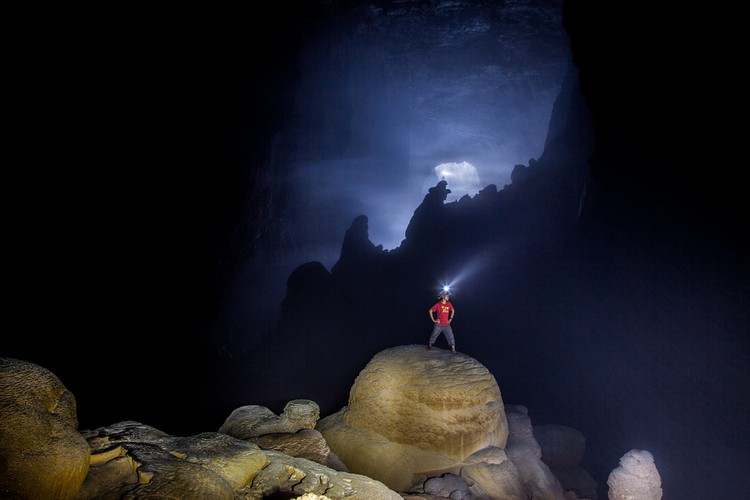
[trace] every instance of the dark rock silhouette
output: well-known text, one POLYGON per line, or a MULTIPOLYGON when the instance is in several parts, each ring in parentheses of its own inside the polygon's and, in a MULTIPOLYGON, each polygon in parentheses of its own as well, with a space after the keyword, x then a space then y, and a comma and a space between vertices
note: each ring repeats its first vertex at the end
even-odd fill
POLYGON ((354 219, 351 226, 346 232, 341 248, 340 258, 331 270, 335 282, 339 282, 342 276, 346 280, 368 280, 373 278, 373 263, 381 262, 381 258, 387 253, 381 246, 376 246, 369 240, 368 225, 368 218, 363 214, 354 219))

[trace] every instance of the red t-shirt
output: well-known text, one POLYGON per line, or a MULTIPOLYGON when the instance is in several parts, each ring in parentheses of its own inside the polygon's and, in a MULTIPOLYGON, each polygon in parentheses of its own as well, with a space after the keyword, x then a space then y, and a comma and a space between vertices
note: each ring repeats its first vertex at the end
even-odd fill
POLYGON ((438 325, 449 325, 449 314, 453 309, 451 302, 447 301, 444 305, 441 300, 431 307, 431 311, 437 311, 438 325))

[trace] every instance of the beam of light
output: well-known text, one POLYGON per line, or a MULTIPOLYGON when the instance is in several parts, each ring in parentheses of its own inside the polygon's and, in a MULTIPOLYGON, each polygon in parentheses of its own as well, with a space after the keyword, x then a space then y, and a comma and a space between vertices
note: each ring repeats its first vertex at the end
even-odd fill
POLYGON ((478 253, 472 258, 467 261, 451 278, 445 278, 440 282, 439 291, 448 291, 453 294, 461 290, 462 287, 471 285, 471 278, 487 265, 497 258, 496 250, 494 251, 482 251, 478 253))

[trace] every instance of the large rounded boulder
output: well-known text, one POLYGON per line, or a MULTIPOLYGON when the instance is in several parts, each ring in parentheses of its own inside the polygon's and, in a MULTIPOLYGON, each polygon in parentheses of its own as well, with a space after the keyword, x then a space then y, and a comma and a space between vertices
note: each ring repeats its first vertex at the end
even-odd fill
POLYGON ((0 358, 0 471, 0 498, 49 498, 62 499, 73 498, 78 492, 89 470, 90 448, 78 429, 75 397, 52 372, 33 363, 9 358, 0 358))
POLYGON ((508 435, 508 427, 500 390, 495 378, 480 362, 466 355, 436 348, 428 351, 423 344, 389 348, 375 355, 357 377, 350 391, 348 405, 340 411, 321 420, 316 427, 324 436, 330 447, 351 471, 378 479, 396 491, 404 491, 428 477, 447 472, 458 474, 467 457, 488 447, 504 448, 508 435))

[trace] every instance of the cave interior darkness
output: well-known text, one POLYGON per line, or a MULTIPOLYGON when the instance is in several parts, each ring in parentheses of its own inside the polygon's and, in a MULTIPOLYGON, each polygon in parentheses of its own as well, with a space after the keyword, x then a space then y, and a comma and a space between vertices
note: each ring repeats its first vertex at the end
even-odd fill
MULTIPOLYGON (((426 342, 430 285, 383 281, 383 275, 353 288, 368 300, 419 305, 387 334, 355 317, 340 331, 302 323, 322 339, 294 337, 278 325, 291 273, 304 264, 318 261, 329 273, 339 259, 345 234, 358 215, 367 214, 371 242, 393 252, 429 188, 437 185, 436 165, 467 162, 477 169, 463 174, 471 189, 509 186, 515 166, 556 165, 554 155, 566 150, 581 168, 585 183, 585 211, 567 227, 533 232, 541 245, 476 248, 468 227, 448 229, 443 273, 435 263, 434 287, 487 260, 492 271, 456 283, 458 348, 485 363, 496 376, 507 403, 529 405, 532 422, 570 425, 587 436, 587 466, 606 497, 606 476, 629 448, 647 449, 654 455, 667 498, 740 498, 749 453, 747 201, 735 115, 741 95, 735 68, 727 63, 738 46, 732 11, 586 1, 418 2, 310 2, 266 6, 267 11, 221 12, 217 9, 101 10, 93 20, 72 8, 29 13, 17 6, 7 66, 5 161, 6 321, 0 356, 28 360, 52 370, 76 397, 82 429, 133 419, 178 435, 215 430, 234 407, 261 403, 276 412, 291 398, 318 399, 324 409, 340 408, 357 369, 382 346, 426 342), (571 133, 550 144, 552 129, 571 133), (308 380, 301 382, 289 374, 297 367, 308 380), (578 90, 562 100, 567 83, 578 90), (451 262, 450 254, 478 258, 451 262)), ((553 206, 553 188, 540 181, 538 190, 520 191, 530 200, 513 214, 515 237, 536 224, 534 216, 553 206)), ((339 311, 314 285, 296 307, 314 314, 319 304, 343 318, 360 310, 339 311)))

